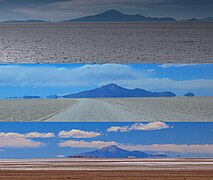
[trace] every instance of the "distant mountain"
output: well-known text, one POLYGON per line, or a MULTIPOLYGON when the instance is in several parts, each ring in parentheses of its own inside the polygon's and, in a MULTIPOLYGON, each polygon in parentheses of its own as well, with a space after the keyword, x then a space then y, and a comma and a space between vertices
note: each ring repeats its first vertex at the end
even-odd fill
POLYGON ((213 22, 213 17, 207 17, 205 18, 200 19, 196 18, 192 18, 188 20, 185 21, 194 22, 213 22))
POLYGON ((57 95, 56 95, 50 95, 46 97, 49 99, 56 99, 61 97, 57 95))
POLYGON ((65 21, 63 22, 116 22, 133 21, 168 21, 166 22, 170 21, 172 22, 176 21, 176 19, 169 17, 158 18, 154 17, 146 17, 142 15, 137 14, 133 15, 127 15, 120 12, 116 10, 112 9, 104 12, 103 13, 91 16, 82 17, 82 18, 73 19, 65 21))
POLYGON ((188 93, 187 93, 183 96, 190 97, 194 97, 195 95, 195 94, 190 92, 188 93))
POLYGON ((213 22, 213 17, 209 17, 201 19, 201 21, 212 22, 213 22))
POLYGON ((80 93, 69 94, 62 97, 67 98, 111 98, 130 97, 174 97, 177 95, 171 92, 155 92, 147 91, 143 89, 135 88, 137 89, 128 89, 124 88, 112 83, 102 87, 87 91, 79 92, 80 93))
POLYGON ((23 96, 23 99, 38 99, 42 97, 39 96, 23 96))
POLYGON ((82 157, 100 158, 131 158, 129 157, 136 158, 164 158, 168 156, 164 154, 158 154, 154 155, 145 153, 140 151, 128 151, 120 148, 114 145, 110 145, 112 146, 105 147, 101 149, 93 151, 82 153, 75 156, 68 156, 69 158, 82 157))
POLYGON ((192 18, 184 21, 186 21, 195 22, 200 20, 196 18, 192 18))
POLYGON ((10 23, 23 22, 49 22, 51 21, 39 20, 8 20, 10 21, 5 21, 2 23, 10 23))

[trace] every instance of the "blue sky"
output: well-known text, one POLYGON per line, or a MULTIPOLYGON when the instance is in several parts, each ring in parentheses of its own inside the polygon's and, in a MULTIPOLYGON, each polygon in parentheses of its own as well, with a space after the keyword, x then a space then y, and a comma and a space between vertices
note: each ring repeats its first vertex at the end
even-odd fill
POLYGON ((200 18, 211 16, 213 16, 213 2, 210 0, 156 0, 94 0, 90 1, 86 0, 0 0, 0 21, 11 19, 37 19, 54 20, 58 20, 71 19, 89 15, 97 14, 110 9, 116 9, 128 14, 142 14, 146 16, 155 16, 159 17, 170 16, 179 19, 188 19, 193 17, 200 18))
POLYGON ((132 150, 139 150, 151 153, 165 153, 170 157, 177 157, 177 155, 181 155, 181 157, 213 157, 213 123, 167 123, 153 122, 151 123, 1 123, 0 130, 0 158, 54 158, 58 156, 76 155, 76 154, 89 151, 113 144, 125 149, 132 150))
POLYGON ((147 90, 160 92, 163 91, 171 91, 175 93, 179 96, 183 96, 186 92, 193 92, 197 96, 213 96, 213 64, 162 64, 116 64, 96 64, 92 65, 74 64, 69 65, 63 64, 51 64, 49 65, 0 65, 0 98, 29 95, 36 95, 44 97, 52 94, 63 95, 96 88, 111 83, 115 83, 123 87, 131 89, 138 88, 147 90))

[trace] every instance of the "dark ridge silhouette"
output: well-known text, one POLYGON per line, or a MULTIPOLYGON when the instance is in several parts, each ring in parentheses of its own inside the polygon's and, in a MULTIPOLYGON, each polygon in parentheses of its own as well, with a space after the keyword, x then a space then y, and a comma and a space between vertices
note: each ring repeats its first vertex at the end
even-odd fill
POLYGON ((38 20, 9 20, 7 21, 2 22, 5 23, 13 23, 20 22, 18 23, 23 22, 30 22, 28 23, 33 22, 50 22, 52 21, 38 20))
POLYGON ((112 98, 131 97, 174 97, 177 95, 172 92, 155 92, 147 91, 143 89, 135 88, 137 89, 128 89, 124 88, 112 83, 102 87, 87 91, 79 92, 80 93, 69 94, 62 97, 67 98, 112 98))
POLYGON ((195 94, 190 92, 188 93, 187 93, 183 96, 190 97, 194 97, 195 95, 195 94))
POLYGON ((42 97, 39 96, 23 96, 23 99, 38 99, 42 97))
POLYGON ((120 12, 114 9, 113 9, 106 11, 100 14, 95 15, 91 16, 88 16, 80 18, 63 21, 66 22, 117 22, 134 21, 161 21, 172 22, 176 21, 176 19, 169 17, 158 18, 156 17, 146 17, 142 15, 138 14, 132 15, 127 15, 120 12))
POLYGON ((130 151, 122 149, 114 145, 110 145, 112 146, 104 147, 104 148, 93 151, 82 153, 75 156, 68 156, 68 158, 80 158, 78 157, 87 158, 164 158, 168 156, 165 154, 158 154, 154 155, 152 154, 148 154, 144 152, 140 151, 130 151))

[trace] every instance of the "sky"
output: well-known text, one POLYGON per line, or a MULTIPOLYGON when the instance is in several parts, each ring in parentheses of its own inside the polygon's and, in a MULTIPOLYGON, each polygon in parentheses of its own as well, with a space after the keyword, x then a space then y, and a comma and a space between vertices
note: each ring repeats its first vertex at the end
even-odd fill
POLYGON ((124 13, 129 14, 141 14, 147 16, 163 17, 168 16, 173 17, 180 20, 185 19, 189 19, 193 17, 200 18, 208 17, 209 16, 213 16, 213 0, 0 0, 0 21, 19 19, 19 20, 34 19, 52 20, 54 21, 77 18, 89 15, 93 15, 111 9, 116 9, 124 13))
POLYGON ((116 145, 121 148, 132 151, 132 149, 154 154, 159 153, 166 153, 170 158, 179 156, 184 157, 213 157, 213 123, 165 123, 161 122, 141 123, 107 123, 1 123, 0 130, 0 159, 11 158, 48 158, 65 157, 69 155, 76 155, 80 153, 94 150, 111 145, 116 145))
POLYGON ((0 98, 15 97, 22 97, 25 95, 40 96, 44 98, 49 95, 64 95, 81 91, 94 89, 110 83, 115 83, 122 87, 130 89, 139 88, 151 91, 159 92, 166 91, 171 91, 177 94, 177 96, 182 96, 189 92, 195 93, 195 96, 213 96, 213 64, 137 64, 89 64, 91 65, 83 64, 50 64, 48 65, 0 65, 0 98))

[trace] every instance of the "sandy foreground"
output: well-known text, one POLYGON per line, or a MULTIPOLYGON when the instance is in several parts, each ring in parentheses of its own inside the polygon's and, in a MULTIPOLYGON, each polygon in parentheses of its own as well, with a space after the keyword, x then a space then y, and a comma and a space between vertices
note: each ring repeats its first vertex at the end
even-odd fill
POLYGON ((213 159, 33 159, 29 160, 0 160, 0 179, 8 178, 11 179, 25 179, 29 178, 38 179, 80 179, 148 179, 213 179, 213 159))
POLYGON ((178 22, 163 23, 158 22, 152 23, 147 23, 0 23, 0 63, 110 63, 185 63, 213 63, 213 23, 183 22, 178 22))
POLYGON ((186 122, 208 122, 213 121, 213 97, 194 97, 192 98, 176 97, 174 98, 125 98, 121 99, 117 98, 95 99, 58 99, 54 100, 48 99, 16 100, 0 100, 0 121, 36 121, 59 122, 99 122, 105 121, 116 122, 126 121, 127 122, 135 121, 146 122, 156 121, 179 122, 179 121, 186 122))

